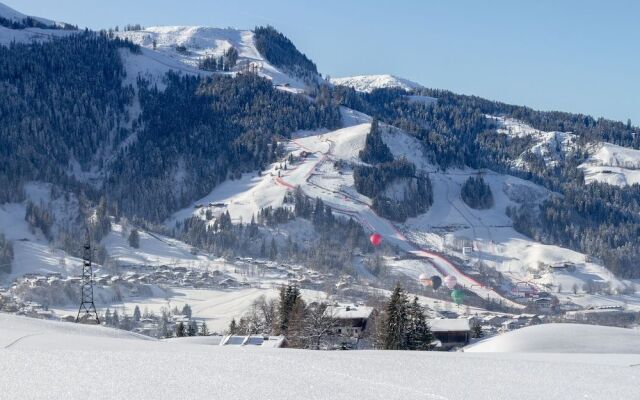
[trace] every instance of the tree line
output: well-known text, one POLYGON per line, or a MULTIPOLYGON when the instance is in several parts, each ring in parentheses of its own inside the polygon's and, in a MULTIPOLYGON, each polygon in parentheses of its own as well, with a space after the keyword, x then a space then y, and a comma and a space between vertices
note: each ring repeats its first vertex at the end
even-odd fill
POLYGON ((288 38, 271 26, 258 26, 254 28, 254 42, 257 49, 264 58, 270 63, 279 68, 294 75, 310 81, 315 81, 318 76, 317 66, 304 54, 300 52, 288 38))
POLYGON ((211 71, 231 71, 235 67, 239 55, 236 49, 232 45, 221 57, 217 57, 210 55, 205 56, 198 61, 198 68, 202 70, 211 71))
POLYGON ((471 176, 463 183, 461 190, 461 199, 470 207, 476 209, 487 209, 493 207, 493 197, 490 186, 486 183, 481 175, 471 176))
MULTIPOLYGON (((268 300, 263 296, 255 300, 248 309, 238 320, 232 319, 226 333, 233 335, 284 335, 291 347, 317 350, 322 349, 330 349, 341 344, 346 338, 336 329, 342 325, 331 305, 324 303, 315 303, 307 304, 302 298, 299 288, 288 284, 280 289, 278 298, 268 300)), ((373 311, 358 339, 365 339, 371 342, 376 348, 386 350, 430 350, 434 348, 434 337, 428 325, 425 309, 415 296, 410 302, 407 294, 401 286, 397 285, 388 300, 383 301, 383 310, 373 311)))

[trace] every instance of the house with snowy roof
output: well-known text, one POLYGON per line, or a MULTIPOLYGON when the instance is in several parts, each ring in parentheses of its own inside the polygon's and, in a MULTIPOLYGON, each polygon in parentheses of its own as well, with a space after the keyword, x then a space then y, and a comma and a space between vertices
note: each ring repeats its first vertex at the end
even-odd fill
POLYGON ((373 307, 348 305, 334 305, 326 307, 325 314, 335 319, 336 323, 334 330, 334 335, 355 338, 361 338, 369 320, 374 312, 373 307))
POLYGON ((457 347, 461 347, 466 345, 469 343, 471 336, 471 329, 468 318, 458 318, 456 319, 429 319, 428 322, 430 329, 435 337, 440 343, 437 347, 441 350, 448 350, 457 347))

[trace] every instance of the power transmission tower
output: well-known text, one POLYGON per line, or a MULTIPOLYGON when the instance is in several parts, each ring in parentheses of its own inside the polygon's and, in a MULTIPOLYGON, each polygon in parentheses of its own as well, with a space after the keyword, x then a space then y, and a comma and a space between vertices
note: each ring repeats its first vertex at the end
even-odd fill
POLYGON ((93 287, 92 252, 89 231, 87 230, 83 253, 83 268, 82 275, 81 298, 81 302, 78 314, 75 322, 88 322, 94 320, 96 324, 100 324, 99 319, 93 298, 93 287))

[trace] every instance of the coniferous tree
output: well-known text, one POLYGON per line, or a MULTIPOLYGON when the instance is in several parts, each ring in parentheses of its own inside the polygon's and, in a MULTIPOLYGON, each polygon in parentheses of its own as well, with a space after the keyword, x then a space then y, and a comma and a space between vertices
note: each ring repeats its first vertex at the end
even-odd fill
POLYGON ((124 313, 122 318, 120 321, 120 329, 126 330, 129 331, 133 328, 132 324, 132 320, 130 316, 128 314, 124 313))
POLYGON ((228 334, 230 335, 234 335, 238 334, 239 329, 235 318, 233 318, 230 323, 228 330, 228 334))
POLYGON ((277 325, 276 330, 278 334, 286 335, 298 328, 301 322, 300 317, 301 319, 305 305, 303 300, 302 300, 299 288, 291 285, 288 285, 280 290, 279 301, 277 307, 277 325))
POLYGON ((14 255, 13 246, 11 242, 7 240, 3 234, 0 234, 0 273, 7 273, 7 274, 11 273, 12 268, 11 268, 14 255))
POLYGON ((110 326, 113 324, 112 321, 112 316, 111 312, 109 308, 108 307, 105 313, 104 320, 105 325, 110 326))
POLYGON ((388 146, 383 141, 380 127, 377 118, 374 118, 372 122, 370 131, 366 138, 364 147, 359 154, 360 159, 366 163, 373 164, 383 163, 393 161, 393 156, 388 146))
POLYGON ((425 314, 425 311, 423 307, 418 301, 418 297, 415 296, 409 308, 409 316, 410 320, 409 325, 407 343, 407 348, 410 350, 429 350, 434 338, 428 325, 425 314))
POLYGON ((200 329, 198 333, 199 336, 209 336, 210 334, 208 327, 205 321, 203 321, 200 327, 200 329))
POLYGON ((130 246, 137 249, 140 245, 140 239, 138 230, 135 228, 133 229, 132 229, 128 238, 128 242, 130 246))
POLYGON ((191 320, 188 325, 187 330, 187 336, 196 336, 198 333, 198 326, 196 321, 195 320, 191 320))
POLYGON ((475 338, 482 338, 484 335, 481 324, 479 322, 475 322, 472 326, 471 329, 472 337, 475 338))
POLYGON ((116 328, 120 326, 120 319, 117 310, 114 310, 111 320, 112 322, 112 326, 116 327, 116 328))
POLYGON ((485 209, 493 207, 493 196, 489 185, 486 184, 482 176, 479 175, 475 177, 472 176, 467 179, 463 185, 461 191, 461 196, 463 200, 469 207, 477 209, 485 209))
POLYGON ((266 239, 263 238, 260 249, 260 256, 262 257, 266 257, 266 239))
POLYGON ((176 337, 185 337, 187 334, 186 328, 185 324, 181 321, 176 326, 176 337))
POLYGON ((134 309, 133 316, 133 321, 136 323, 140 322, 141 317, 141 313, 138 305, 136 305, 134 309))
POLYGON ((185 304, 182 309, 181 311, 181 315, 183 315, 190 319, 192 316, 192 310, 189 304, 185 304))
POLYGON ((278 254, 278 250, 277 245, 275 241, 275 238, 272 237, 270 248, 269 255, 270 260, 274 260, 276 259, 278 254))
POLYGON ((399 284, 395 288, 386 306, 382 323, 381 340, 381 348, 388 350, 402 350, 408 348, 407 337, 407 333, 409 325, 409 308, 407 296, 399 284))

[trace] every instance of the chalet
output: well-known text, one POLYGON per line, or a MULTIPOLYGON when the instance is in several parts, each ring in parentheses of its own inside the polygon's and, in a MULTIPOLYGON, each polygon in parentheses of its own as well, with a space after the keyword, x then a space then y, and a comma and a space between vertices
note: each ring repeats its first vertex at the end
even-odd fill
POLYGON ((444 350, 449 350, 453 348, 465 346, 469 343, 471 336, 471 329, 468 318, 459 318, 457 319, 432 319, 428 320, 429 325, 432 332, 436 339, 440 342, 439 349, 444 350))
POLYGON ((553 305, 552 300, 552 298, 544 297, 540 297, 536 299, 535 298, 534 303, 535 305, 538 310, 546 312, 551 311, 553 305))
POLYGON ((528 282, 518 282, 511 290, 512 295, 516 297, 532 297, 537 296, 539 291, 537 287, 532 284, 528 282))
POLYGON ((507 315, 491 315, 484 317, 481 322, 482 324, 486 325, 490 325, 496 327, 500 326, 502 323, 510 319, 511 318, 507 315))
POLYGON ((348 337, 357 339, 361 338, 366 326, 374 311, 373 307, 346 305, 347 306, 336 305, 330 306, 325 310, 325 315, 329 315, 337 321, 335 328, 333 329, 334 333, 338 336, 348 337))
POLYGON ((509 319, 511 320, 504 321, 501 325, 500 331, 509 331, 521 328, 523 326, 521 322, 522 321, 520 321, 516 319, 509 319))
POLYGON ((574 263, 570 262, 563 262, 559 263, 556 263, 549 266, 551 271, 564 271, 573 272, 576 270, 576 266, 574 263))
POLYGON ((542 323, 541 319, 538 315, 534 314, 521 314, 516 317, 516 318, 520 325, 523 326, 537 325, 542 323))
POLYGON ((236 287, 238 286, 238 282, 232 278, 225 278, 218 283, 219 286, 223 288, 236 287))
POLYGON ((624 326, 633 323, 636 318, 636 312, 629 310, 627 310, 620 306, 602 306, 600 307, 583 310, 566 312, 565 316, 568 320, 583 321, 596 324, 614 326, 624 326))

